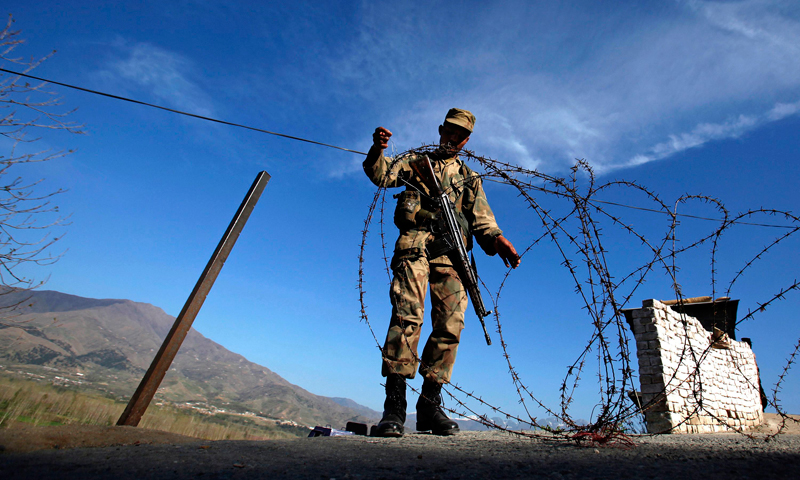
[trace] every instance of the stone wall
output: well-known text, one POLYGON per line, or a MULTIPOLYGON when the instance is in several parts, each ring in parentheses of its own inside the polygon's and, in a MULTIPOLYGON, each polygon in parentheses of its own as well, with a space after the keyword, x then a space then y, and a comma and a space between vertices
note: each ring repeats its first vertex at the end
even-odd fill
POLYGON ((757 367, 754 354, 747 343, 730 340, 728 349, 711 348, 711 333, 705 330, 698 320, 688 315, 681 315, 657 300, 645 300, 641 308, 627 312, 636 340, 642 399, 648 432, 655 433, 670 431, 674 433, 708 433, 740 430, 745 431, 761 424, 763 420, 757 367))

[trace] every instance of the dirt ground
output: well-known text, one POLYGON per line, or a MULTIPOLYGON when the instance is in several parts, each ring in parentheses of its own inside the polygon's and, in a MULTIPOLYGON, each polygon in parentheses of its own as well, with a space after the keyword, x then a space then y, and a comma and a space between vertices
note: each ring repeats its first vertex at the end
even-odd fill
MULTIPOLYGON (((111 426, 67 425, 66 426, 44 427, 25 426, 8 429, 0 429, 0 452, 9 453, 19 453, 50 449, 64 449, 94 447, 113 447, 127 445, 173 444, 177 445, 189 443, 210 442, 191 437, 155 430, 149 430, 135 427, 111 426)), ((781 424, 781 417, 775 414, 765 414, 765 423, 754 433, 765 434, 776 433, 781 424)), ((800 435, 800 415, 790 415, 797 421, 786 421, 782 433, 800 435)))
POLYGON ((18 453, 52 449, 66 449, 90 447, 102 447, 147 444, 182 444, 202 441, 196 438, 155 430, 151 430, 135 427, 117 426, 66 425, 62 426, 34 427, 30 426, 17 426, 6 429, 0 429, 0 450, 4 453, 18 453))
POLYGON ((0 457, 0 478, 74 479, 103 478, 118 480, 146 478, 160 479, 177 478, 255 478, 329 479, 334 478, 412 478, 435 479, 465 478, 675 478, 705 480, 719 476, 727 478, 796 478, 800 463, 800 422, 791 422, 786 434, 765 441, 767 433, 775 432, 780 419, 770 414, 754 439, 736 434, 633 436, 616 445, 579 445, 562 439, 543 436, 532 439, 500 432, 464 432, 451 438, 411 433, 400 439, 382 439, 358 436, 305 438, 265 441, 206 441, 163 432, 127 427, 70 426, 58 427, 31 427, 0 430, 0 444, 5 448, 0 457))

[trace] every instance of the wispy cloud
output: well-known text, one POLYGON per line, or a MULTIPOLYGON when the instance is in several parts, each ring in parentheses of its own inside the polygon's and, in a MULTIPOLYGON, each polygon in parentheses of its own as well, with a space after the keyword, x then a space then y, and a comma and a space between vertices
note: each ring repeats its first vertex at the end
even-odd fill
POLYGON ((645 153, 637 154, 625 162, 617 164, 602 164, 598 173, 602 173, 621 168, 638 165, 665 158, 688 149, 700 146, 711 141, 738 137, 750 130, 765 123, 769 116, 761 116, 757 117, 741 115, 734 120, 718 124, 703 123, 698 125, 691 131, 678 134, 668 134, 668 140, 657 144, 652 147, 645 153))
POLYGON ((205 116, 213 116, 214 112, 212 98, 191 78, 195 77, 195 67, 191 61, 179 54, 151 44, 145 43, 130 44, 124 41, 117 41, 115 46, 120 55, 107 63, 101 73, 101 78, 113 83, 117 89, 121 86, 133 91, 145 91, 166 106, 205 116))
POLYGON ((698 125, 691 131, 678 134, 670 134, 668 140, 654 145, 649 151, 636 155, 625 163, 603 165, 604 171, 638 165, 665 158, 688 149, 700 146, 711 141, 738 137, 752 130, 771 122, 777 121, 800 112, 800 101, 792 103, 779 103, 760 115, 741 115, 734 119, 718 124, 703 123, 698 125))
POLYGON ((454 17, 452 25, 443 24, 445 6, 437 5, 422 18, 401 5, 394 10, 365 7, 362 21, 367 31, 331 62, 331 68, 349 92, 361 92, 379 108, 392 109, 391 125, 410 147, 435 138, 435 127, 449 107, 471 108, 478 117, 477 132, 470 144, 479 153, 551 171, 564 169, 578 158, 586 158, 600 173, 653 161, 717 140, 736 137, 797 112, 800 98, 800 16, 792 0, 692 1, 663 2, 632 9, 583 2, 574 7, 511 2, 477 7, 472 18, 454 17), (430 19, 437 19, 440 28, 429 28, 430 19))

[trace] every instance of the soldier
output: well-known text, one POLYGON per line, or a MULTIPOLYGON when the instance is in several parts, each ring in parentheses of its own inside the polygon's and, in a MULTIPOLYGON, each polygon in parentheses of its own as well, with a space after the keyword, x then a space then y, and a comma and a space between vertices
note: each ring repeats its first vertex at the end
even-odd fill
MULTIPOLYGON (((392 315, 382 354, 382 374, 386 379, 386 397, 382 419, 377 427, 377 436, 398 437, 403 436, 406 413, 406 379, 414 379, 418 364, 424 380, 417 406, 417 431, 429 431, 437 435, 453 435, 459 431, 458 424, 447 417, 441 407, 441 386, 449 382, 456 355, 468 300, 458 274, 447 254, 430 259, 428 253, 436 251, 436 239, 430 230, 432 212, 426 208, 426 186, 409 165, 418 155, 409 154, 396 160, 382 155, 392 134, 387 128, 378 127, 373 134, 373 143, 363 164, 364 171, 374 184, 389 188, 406 186, 406 190, 398 195, 395 223, 400 230, 391 264, 393 275, 390 291, 392 315), (419 363, 417 352, 424 312, 424 300, 430 284, 432 308, 432 330, 419 363)), ((488 255, 499 254, 506 265, 515 268, 520 265, 520 258, 511 242, 502 236, 486 198, 480 177, 463 163, 457 155, 467 143, 474 128, 475 118, 470 111, 452 108, 439 128, 440 148, 428 155, 443 190, 449 194, 470 249, 472 236, 488 255)))

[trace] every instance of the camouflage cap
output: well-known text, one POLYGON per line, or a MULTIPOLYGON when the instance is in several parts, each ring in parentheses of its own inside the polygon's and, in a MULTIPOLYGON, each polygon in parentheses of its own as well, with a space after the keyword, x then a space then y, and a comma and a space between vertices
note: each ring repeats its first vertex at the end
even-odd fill
POLYGON ((456 108, 451 108, 447 114, 444 122, 453 124, 466 129, 470 132, 473 131, 476 119, 474 115, 470 111, 456 108))

